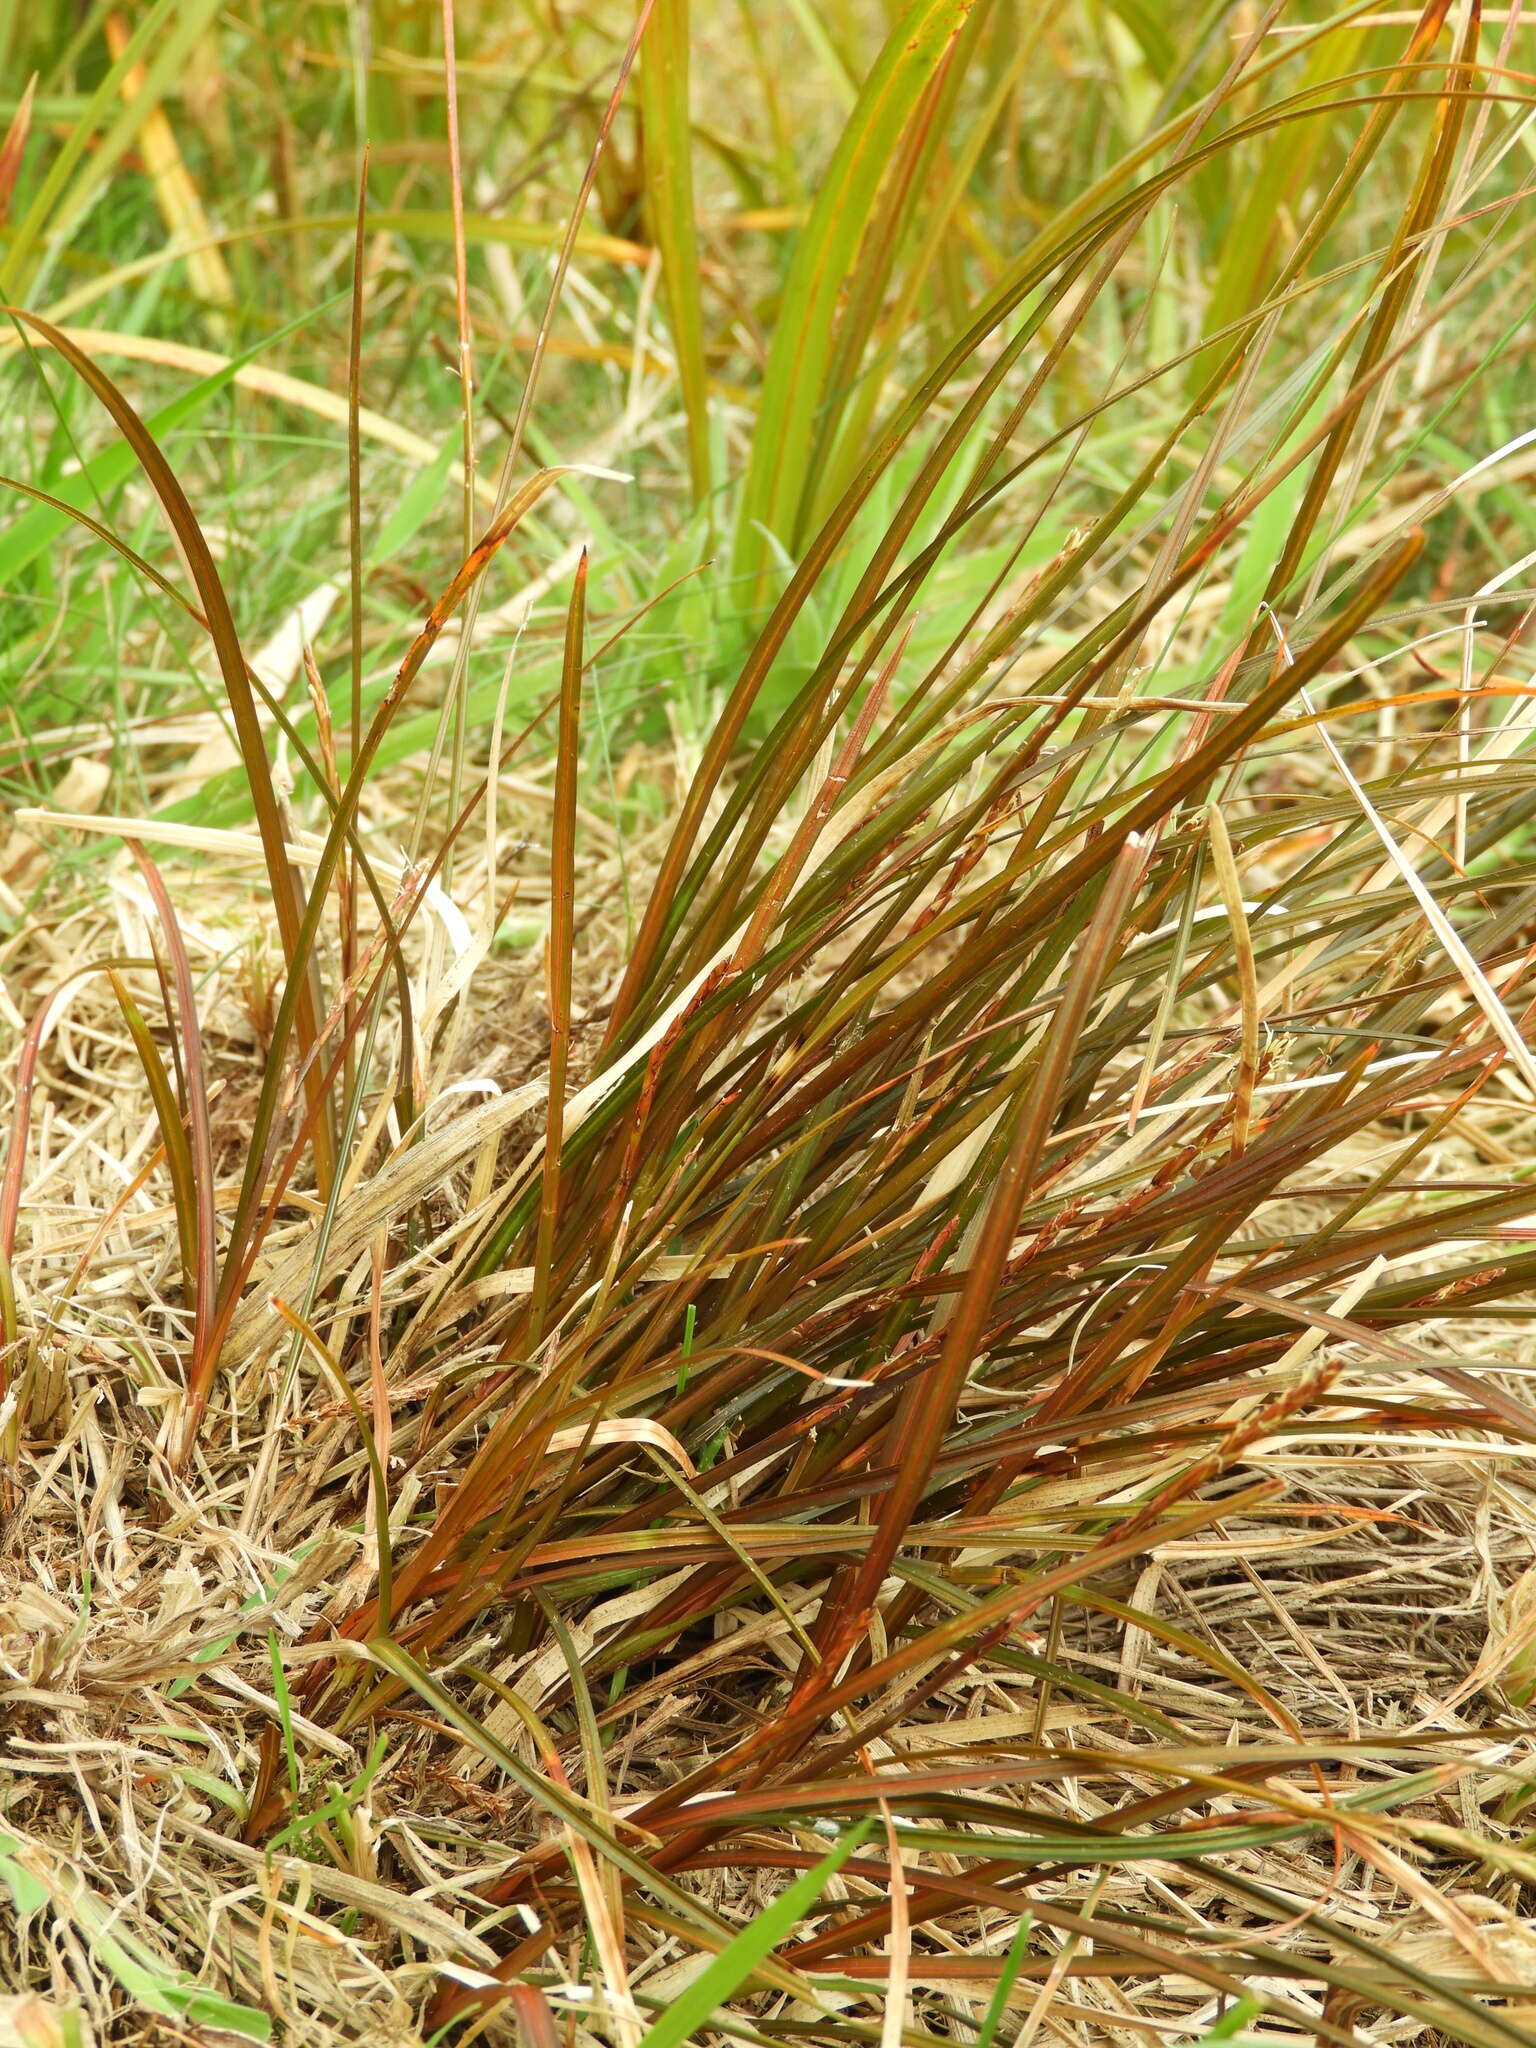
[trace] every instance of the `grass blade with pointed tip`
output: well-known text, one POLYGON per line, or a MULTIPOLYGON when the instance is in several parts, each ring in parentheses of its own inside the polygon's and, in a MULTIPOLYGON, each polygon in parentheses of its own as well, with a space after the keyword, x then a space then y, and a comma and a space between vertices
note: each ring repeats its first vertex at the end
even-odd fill
POLYGON ((792 1882, 769 1906, 762 1908, 733 1941, 672 2001, 667 2012, 646 2031, 639 2048, 680 2048, 754 1975, 761 1963, 815 1906, 828 1882, 869 1836, 873 1823, 865 1822, 854 1827, 815 1867, 792 1882))
MULTIPOLYGON (((176 474, 152 434, 116 384, 60 330, 36 316, 11 307, 12 316, 43 336, 64 358, 112 416, 157 496, 197 590, 233 719, 263 848, 290 984, 297 991, 296 1022, 301 1049, 307 1055, 316 1042, 318 1023, 309 976, 311 950, 300 943, 304 895, 286 851, 287 836, 267 756, 266 743, 232 611, 212 552, 176 474)), ((311 1067, 305 1080, 316 1116, 316 1159, 322 1185, 328 1186, 335 1172, 335 1141, 326 1106, 317 1094, 318 1076, 311 1067)))

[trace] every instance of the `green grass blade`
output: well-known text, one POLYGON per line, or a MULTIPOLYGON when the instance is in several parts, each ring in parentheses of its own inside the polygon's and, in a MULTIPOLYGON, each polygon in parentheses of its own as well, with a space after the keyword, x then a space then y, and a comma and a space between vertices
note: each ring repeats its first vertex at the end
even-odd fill
POLYGON ((750 467, 744 484, 734 566, 754 603, 766 597, 773 557, 767 536, 791 549, 798 538, 814 437, 836 334, 838 302, 846 291, 887 170, 906 125, 963 26, 975 0, 915 0, 888 38, 836 148, 790 264, 764 378, 750 467))
MULTIPOLYGON (((319 308, 307 311, 188 387, 143 423, 148 435, 161 444, 196 419, 219 393, 229 387, 240 370, 316 318, 319 308)), ((126 437, 106 447, 83 463, 78 474, 60 479, 53 495, 64 506, 83 512, 116 491, 139 468, 139 457, 126 437)), ((70 524, 68 512, 36 504, 0 534, 0 584, 7 586, 43 554, 70 524)))
POLYGON ((690 0, 657 0, 643 43, 639 75, 648 219, 661 260, 663 286, 686 419, 690 485, 695 506, 705 502, 711 489, 710 437, 693 170, 690 100, 690 0))
POLYGON ((559 1207, 566 1088, 571 1038, 572 974, 575 939, 575 863, 587 558, 582 552, 568 609, 559 716, 559 729, 551 852, 551 916, 547 958, 547 993, 550 1024, 550 1051, 544 1163, 527 1342, 530 1352, 537 1347, 544 1333, 559 1207))
POLYGON ((32 254, 41 242, 57 247, 67 240, 133 143, 144 122, 179 81, 187 57, 218 11, 218 0, 157 0, 130 37, 119 58, 109 67, 13 233, 0 270, 0 298, 9 299, 23 292, 35 265, 32 254), (129 73, 142 63, 144 76, 132 100, 111 119, 107 118, 129 73))
POLYGON ((761 1963, 814 1907, 829 1880, 866 1840, 874 1825, 866 1820, 855 1827, 816 1866, 791 1883, 738 1934, 672 2002, 667 2012, 644 2033, 638 2048, 682 2048, 753 1975, 761 1963))

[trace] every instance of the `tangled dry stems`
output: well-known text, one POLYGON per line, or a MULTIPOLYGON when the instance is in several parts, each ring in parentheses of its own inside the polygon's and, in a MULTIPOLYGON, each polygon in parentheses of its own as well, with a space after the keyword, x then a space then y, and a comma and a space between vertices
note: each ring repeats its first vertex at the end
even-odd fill
MULTIPOLYGON (((200 2006, 158 2023, 126 2000, 112 1945, 168 1984, 190 1982, 274 2017, 292 2039, 416 2043, 442 1968, 492 1970, 502 1921, 485 1899, 550 1822, 473 1747, 428 1714, 344 1738, 302 1713, 274 1682, 273 1643, 300 1669, 303 1639, 355 1608, 376 1568, 360 1504, 368 1473, 347 1408, 306 1360, 291 1389, 273 1378, 269 1348, 224 1383, 185 1472, 167 1462, 168 1357, 186 1340, 169 1206, 153 1180, 122 1199, 155 1137, 132 1045, 102 984, 86 980, 51 1034, 37 1103, 21 1281, 45 1310, 51 1384, 7 1489, 0 1637, 7 1761, 0 1819, 14 1858, 48 1894, 45 1912, 5 1919, 5 1980, 84 2007, 100 2041, 204 2038, 200 2006), (241 1821, 273 1730, 287 1726, 308 1821, 257 1848, 241 1842, 241 1821)), ((1160 1636, 1109 1610, 1073 1605, 1058 1638, 1025 1632, 866 1745, 869 1762, 957 1769, 1074 1747, 1082 1769, 990 1795, 1040 1819, 1082 1824, 1112 1809, 1108 1782, 1157 1791, 1135 1756, 1148 1728, 1172 1730, 1185 1753, 1267 1744, 1284 1797, 1322 1803, 1416 1762, 1427 1776, 1382 1829, 1326 1828, 1221 1861, 1284 1904, 1267 1937, 1286 1967, 1257 1982, 1372 2043, 1425 2038, 1425 2026, 1290 1978, 1317 1957, 1349 1961, 1336 1929, 1470 1989, 1519 2026, 1536 2021, 1519 1988, 1536 1979, 1536 1861, 1526 1852, 1521 1787, 1536 1770, 1533 1737, 1503 1687, 1531 1632, 1521 1595, 1536 1526, 1528 1444, 1478 1415, 1399 1433, 1392 1413, 1446 1411, 1445 1389, 1426 1374, 1391 1372, 1347 1347, 1326 1404, 1256 1444, 1214 1491, 1242 1495, 1256 1476, 1284 1482, 1279 1497, 1152 1550, 1101 1587, 1168 1626, 1160 1636), (1021 1666, 1046 1651, 1083 1682, 1075 1697, 1021 1666), (1353 1753, 1343 1770, 1290 1765, 1297 1743, 1353 1753), (1098 1686, 1140 1703, 1141 1729, 1098 1686)), ((1155 1916, 1213 1955, 1267 1919, 1204 1868, 1151 1858, 1044 1880, 1030 1895, 1041 1925, 1011 1996, 1015 2027, 1089 2045, 1195 2039, 1221 2006, 1197 1976, 1096 1970, 1071 1921, 1124 1909, 1155 1916)), ((816 1597, 792 1595, 784 1612, 753 1599, 729 1606, 600 1716, 611 1738, 603 1803, 621 1815, 774 1713, 816 1597)), ((203 861, 187 930, 207 973, 205 1027, 229 1123, 225 1173, 237 1166, 240 1102, 260 1059, 260 900, 240 866, 203 861)), ((449 1135, 499 1100, 523 1103, 548 1054, 540 976, 494 955, 480 971, 433 1120, 449 1135)), ((1036 1556, 1076 1543, 1086 1508, 1166 1478, 1187 1459, 1176 1428, 1232 1415, 1276 1392, 1283 1371, 1232 1397, 1164 1404, 1162 1445, 1133 1440, 1106 1463, 1061 1470, 1032 1496, 1036 1556)), ((930 2036, 969 2039, 1014 1921, 983 1902, 926 1921, 901 1972, 930 2036)), ((143 943, 130 868, 109 865, 114 914, 37 904, 6 964, 12 998, 24 1009, 62 963, 143 943)), ((691 1881, 727 1923, 746 1921, 778 1892, 783 1848, 818 1845, 811 1820, 758 1831, 691 1881)), ((534 1975, 584 2038, 624 2039, 623 2007, 576 1935, 534 1975)), ((1523 1109, 1512 1102, 1424 1156, 1426 1181, 1516 1163, 1530 1143, 1523 1109)), ((630 1914, 629 1994, 657 2010, 699 1966, 674 1932, 630 1914)), ((623 934, 595 860, 580 982, 591 1002, 610 985, 623 934)), ((1016 1525, 947 1542, 952 1583, 985 1586, 1031 1547, 1016 1525)), ((1503 1357, 1517 1398, 1531 1370, 1520 1324, 1462 1325, 1415 1339, 1451 1358, 1476 1340, 1503 1357)), ((583 1654, 666 1585, 576 1602, 567 1619, 583 1654)), ((546 1648, 500 1667, 538 1712, 558 1709, 567 1664, 546 1648)), ((841 1960, 833 2005, 857 2016, 861 1981, 882 1993, 892 1968, 888 1940, 841 1960)), ((467 1143, 424 1190, 446 1245, 468 1197, 467 1143)), ((1320 1171, 1321 1181, 1357 1179, 1392 1139, 1363 1133, 1320 1171)), ((537 811, 507 821, 502 878, 539 842, 537 811)), ((828 1902, 882 1899, 885 1888, 856 1869, 829 1885, 828 1902)), ((405 1305, 428 1287, 431 1249, 387 1283, 405 1305)), ((922 1859, 905 1839, 905 1878, 965 1867, 941 1847, 922 1859)), ((402 1541, 427 1474, 413 1475, 395 1510, 402 1541)), ((568 1781, 588 1794, 582 1745, 567 1732, 568 1781)), ((307 1231, 302 1196, 270 1262, 307 1231)), ((405 1413, 421 1389, 408 1369, 391 1392, 405 1413)), ((537 1106, 507 1126, 523 1150, 537 1106)), ((501 1714, 502 1736, 528 1747, 516 1716, 501 1714)), ((726 1488, 721 1505, 748 1502, 751 1482, 726 1488)))

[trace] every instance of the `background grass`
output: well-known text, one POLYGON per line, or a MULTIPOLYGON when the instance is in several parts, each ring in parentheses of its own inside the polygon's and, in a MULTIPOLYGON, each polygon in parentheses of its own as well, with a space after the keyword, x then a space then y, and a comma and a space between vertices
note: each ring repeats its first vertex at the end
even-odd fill
POLYGON ((162 2038, 880 2041, 1524 2041, 1531 2021, 1529 1362, 1532 870, 1528 293, 1535 45, 1520 8, 1101 4, 314 6, 0 8, 6 515, 0 534, 0 785, 16 819, 0 861, 12 1129, 0 1195, 6 1538, 0 1899, 20 2038, 162 2038))

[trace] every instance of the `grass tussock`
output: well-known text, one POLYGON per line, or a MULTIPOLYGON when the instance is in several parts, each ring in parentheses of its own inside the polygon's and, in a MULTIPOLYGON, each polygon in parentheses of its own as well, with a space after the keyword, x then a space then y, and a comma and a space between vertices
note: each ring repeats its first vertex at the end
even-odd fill
POLYGON ((0 17, 17 93, 0 157, 11 511, 1 537, 9 842, 0 854, 10 1124, 1 1179, 0 1955, 15 2039, 862 2043, 1424 2042, 1519 2048, 1536 2022, 1530 1328, 1536 918, 1526 344, 1533 32, 1517 8, 1104 7, 949 0, 828 9, 256 10, 156 4, 0 17))

